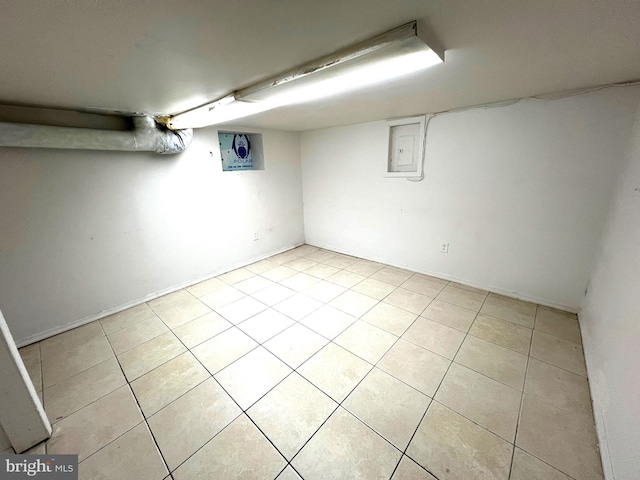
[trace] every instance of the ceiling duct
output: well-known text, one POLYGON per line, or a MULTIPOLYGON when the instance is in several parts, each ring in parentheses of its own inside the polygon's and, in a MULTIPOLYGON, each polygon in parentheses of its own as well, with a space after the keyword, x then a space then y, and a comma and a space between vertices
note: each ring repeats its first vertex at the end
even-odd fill
POLYGON ((175 154, 186 150, 192 141, 193 133, 192 129, 171 130, 164 126, 159 124, 150 116, 138 116, 133 118, 134 130, 126 131, 98 130, 93 129, 0 122, 0 146, 13 147, 47 148, 66 149, 127 151, 150 151, 162 154, 175 154))

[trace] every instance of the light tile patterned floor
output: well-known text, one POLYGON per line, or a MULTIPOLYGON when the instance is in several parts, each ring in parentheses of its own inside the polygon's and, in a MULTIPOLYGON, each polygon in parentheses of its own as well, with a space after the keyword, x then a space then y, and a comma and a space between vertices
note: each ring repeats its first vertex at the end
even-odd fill
POLYGON ((574 315, 396 268, 305 245, 22 349, 21 353, 54 427, 53 438, 32 451, 79 454, 81 479, 189 480, 194 479, 441 479, 602 479, 579 327, 574 315))

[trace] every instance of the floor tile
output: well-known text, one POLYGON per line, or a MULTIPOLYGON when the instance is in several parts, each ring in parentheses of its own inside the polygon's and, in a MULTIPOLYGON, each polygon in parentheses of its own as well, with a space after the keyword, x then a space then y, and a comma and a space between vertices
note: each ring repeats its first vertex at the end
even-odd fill
POLYGON ((281 453, 289 460, 296 454, 313 434, 338 406, 335 402, 298 374, 294 372, 249 409, 247 414, 276 446, 281 453))
POLYGON ((438 480, 417 464, 407 456, 403 456, 391 480, 438 480))
POLYGON ((465 480, 479 478, 506 480, 509 474, 513 446, 504 440, 444 406, 434 400, 429 408, 406 452, 408 456, 433 473, 439 480, 465 480))
POLYGON ((313 384, 327 394, 337 402, 341 402, 364 376, 371 370, 372 365, 337 345, 330 343, 299 368, 298 372, 313 384))
POLYGON ((217 278, 222 281, 230 285, 237 283, 252 277, 255 274, 249 270, 245 268, 239 268, 218 276, 217 278))
POLYGON ((413 274, 409 272, 392 267, 386 266, 370 276, 370 278, 381 281, 390 285, 397 287, 399 286, 409 279, 413 274))
POLYGON ((549 307, 539 306, 537 310, 535 322, 535 329, 548 334, 556 336, 577 344, 582 344, 580 329, 577 316, 573 314, 554 309, 549 307))
POLYGON ((125 385, 53 425, 52 437, 47 443, 47 454, 78 454, 80 462, 143 421, 143 418, 129 387, 125 385))
POLYGON ((148 420, 151 430, 170 469, 174 470, 178 466, 242 413, 240 409, 214 379, 210 378, 194 388, 152 416, 148 420))
POLYGON ((128 327, 141 320, 145 320, 154 317, 155 315, 153 311, 146 303, 144 303, 109 316, 99 320, 106 335, 110 334, 120 329, 128 327))
POLYGON ((57 422, 126 384, 125 378, 116 359, 112 358, 101 363, 44 390, 45 409, 51 423, 57 422))
POLYGON ((374 368, 345 400, 341 405, 399 449, 404 450, 408 444, 423 416, 431 399, 423 394, 379 369, 374 368))
POLYGON ((460 331, 429 320, 423 317, 419 317, 409 328, 403 335, 402 338, 452 360, 463 341, 465 334, 460 331))
MULTIPOLYGON (((25 452, 23 452, 23 454, 30 455, 45 455, 46 453, 46 442, 44 441, 32 447, 25 452)), ((9 454, 14 454, 14 453, 13 449, 9 449, 12 451, 6 453, 9 454)))
POLYGON ((96 480, 129 479, 163 480, 168 472, 146 424, 142 423, 79 464, 78 469, 80 478, 96 480))
POLYGON ((460 365, 453 363, 447 373, 434 399, 511 443, 515 440, 515 435, 522 393, 514 389, 460 365))
POLYGON ((53 357, 67 351, 76 350, 89 342, 104 338, 104 333, 99 322, 92 322, 87 324, 48 338, 40 342, 40 353, 42 362, 47 362, 53 357))
POLYGON ((536 305, 531 303, 492 293, 490 293, 487 298, 481 310, 482 313, 518 324, 529 328, 533 328, 536 309, 536 305))
POLYGON ((324 262, 329 259, 335 257, 335 253, 328 251, 320 250, 318 250, 314 252, 307 255, 305 257, 316 262, 324 262))
POLYGON ((275 283, 261 276, 256 275, 247 279, 234 284, 234 288, 239 290, 246 294, 250 295, 255 293, 268 287, 276 285, 275 283))
POLYGON ((23 347, 19 348, 19 353, 22 360, 24 364, 35 363, 41 363, 40 346, 39 342, 23 347))
POLYGON ((341 269, 343 269, 357 262, 356 258, 341 254, 337 254, 332 257, 324 261, 325 264, 341 269))
POLYGON ((153 317, 148 319, 140 321, 127 328, 121 329, 109 335, 107 338, 116 355, 120 354, 152 339, 169 331, 168 327, 157 317, 153 317))
POLYGON ((145 416, 149 417, 209 377, 208 373, 189 351, 181 355, 146 374, 131 383, 131 387, 145 416))
POLYGON ((321 250, 317 247, 311 245, 305 244, 303 244, 291 250, 290 252, 301 256, 308 256, 312 254, 320 251, 321 250))
POLYGON ((270 257, 269 256, 269 260, 279 265, 281 265, 288 262, 300 257, 300 255, 297 255, 293 253, 289 250, 270 257))
POLYGON ((366 277, 371 275, 382 269, 385 265, 375 262, 364 260, 359 260, 344 268, 345 270, 362 275, 366 277))
POLYGON ((41 392, 43 389, 42 374, 42 364, 40 352, 40 347, 39 342, 25 347, 20 348, 19 351, 21 358, 33 385, 37 392, 41 392))
POLYGON ((286 267, 298 271, 304 271, 314 266, 318 265, 318 263, 307 258, 299 257, 282 265, 286 267))
POLYGON ((185 352, 186 348, 180 340, 171 332, 167 332, 124 353, 118 356, 118 360, 129 382, 130 382, 185 352))
POLYGON ((368 278, 352 287, 352 290, 376 299, 381 300, 395 290, 395 286, 370 278, 368 278))
POLYGON ((178 327, 173 330, 173 332, 187 348, 192 348, 198 345, 220 333, 232 327, 233 325, 215 312, 209 313, 178 327))
POLYGON ((305 480, 340 480, 351 478, 373 479, 390 477, 401 455, 400 452, 343 409, 339 408, 312 438, 294 459, 292 464, 305 480))
POLYGON ((210 308, 185 290, 180 290, 156 299, 148 303, 160 319, 170 328, 174 328, 197 318, 211 311, 210 308))
POLYGON ((277 480, 302 480, 301 478, 289 464, 283 471, 276 479, 277 480))
POLYGON ((454 287, 459 288, 473 292, 486 296, 489 292, 486 290, 455 282, 449 282, 449 285, 454 287))
POLYGON ((363 316, 362 320, 397 336, 401 336, 414 321, 418 315, 382 302, 376 305, 363 316))
POLYGON ((392 375, 427 395, 433 397, 451 362, 443 357, 406 341, 400 339, 380 361, 377 367, 392 375))
POLYGON ((343 270, 325 278, 325 280, 336 284, 346 288, 350 288, 362 281, 366 278, 365 276, 355 273, 343 270))
POLYGON ((271 286, 252 294, 252 297, 265 304, 272 307, 274 305, 281 302, 297 293, 293 290, 278 284, 275 284, 271 286))
POLYGON ((588 382, 585 377, 537 360, 531 357, 528 366, 524 392, 557 408, 562 408, 574 411, 579 411, 588 415, 592 414, 591 401, 588 382))
POLYGON ((317 264, 313 266, 304 270, 305 273, 321 279, 325 279, 325 278, 338 272, 340 270, 337 268, 329 265, 323 264, 317 264))
POLYGON ((321 307, 322 303, 303 294, 297 294, 272 307, 276 310, 295 320, 300 320, 309 314, 321 307))
POLYGON ((300 322, 311 329, 329 339, 333 339, 356 321, 356 318, 341 311, 329 305, 325 305, 311 314, 301 320, 300 322))
POLYGON ((327 339, 308 328, 299 324, 295 324, 269 340, 263 346, 292 368, 295 369, 299 366, 328 343, 327 339))
POLYGON ((259 347, 216 374, 215 377, 222 386, 240 406, 244 411, 293 371, 263 347, 259 347))
POLYGON ((258 274, 265 272, 274 268, 279 265, 273 262, 268 259, 265 259, 260 261, 253 263, 245 267, 245 268, 253 273, 258 274))
POLYGON ((105 336, 96 337, 77 347, 70 350, 61 350, 51 354, 47 357, 43 357, 42 369, 43 381, 43 386, 45 389, 107 360, 114 357, 113 351, 105 336))
POLYGON ((486 296, 478 293, 448 285, 438 294, 437 298, 442 301, 448 302, 461 307, 476 311, 479 311, 485 300, 486 296))
POLYGON ((303 293, 308 296, 323 303, 329 302, 347 290, 346 288, 336 284, 326 281, 319 281, 319 282, 304 290, 303 293))
POLYGON ((275 310, 270 308, 252 317, 245 321, 238 324, 238 328, 244 332, 257 342, 262 343, 266 341, 281 332, 295 323, 292 319, 281 313, 275 310))
POLYGON ((433 298, 422 295, 403 288, 397 288, 383 300, 384 302, 418 315, 422 313, 428 305, 432 302, 433 298))
POLYGON ((534 330, 530 355, 535 358, 586 377, 586 370, 583 352, 581 346, 563 339, 534 330))
POLYGON ((195 297, 198 298, 217 292, 229 286, 217 278, 211 278, 186 288, 189 293, 195 297))
POLYGON ((520 391, 523 389, 527 364, 527 357, 516 352, 469 335, 465 339, 454 360, 457 363, 489 377, 520 391))
POLYGON ((523 400, 521 417, 518 429, 516 445, 544 462, 576 479, 587 480, 603 478, 597 440, 592 416, 587 414, 566 409, 558 409, 529 395, 525 394, 523 400))
POLYGON ((510 480, 572 480, 571 478, 562 473, 538 459, 518 448, 515 448, 510 480))
POLYGON ((354 291, 352 290, 348 290, 330 302, 330 305, 344 312, 357 318, 361 317, 375 305, 379 302, 375 299, 354 291))
POLYGON ((414 274, 401 285, 402 288, 433 298, 437 296, 444 288, 447 284, 447 281, 420 274, 414 274))
POLYGON ((199 300, 211 308, 216 310, 245 297, 245 294, 233 287, 226 285, 224 287, 200 297, 199 300))
POLYGON ((475 320, 469 332, 471 335, 513 350, 525 355, 529 354, 532 332, 530 328, 525 327, 506 321, 480 313, 475 320))
POLYGON ((447 326, 464 332, 468 332, 476 317, 477 312, 449 303, 436 299, 422 312, 421 316, 437 322, 447 326))
POLYGON ((244 297, 234 302, 226 305, 217 309, 217 313, 232 323, 237 324, 259 313, 267 308, 267 306, 251 297, 244 297))
POLYGON ((243 478, 252 479, 274 479, 286 465, 286 461, 245 415, 241 415, 178 468, 173 474, 174 480, 227 479, 243 478))
POLYGON ((298 292, 304 291, 320 281, 320 279, 316 277, 306 274, 303 272, 299 272, 294 275, 280 282, 284 286, 298 292))
POLYGON ((192 349, 192 352, 211 374, 216 373, 250 351, 258 346, 258 343, 243 332, 236 328, 231 328, 192 349))
POLYGON ((398 337, 362 321, 357 321, 334 339, 334 342, 339 345, 362 358, 368 362, 374 364, 380 360, 393 344, 397 341, 398 337))
POLYGON ((298 272, 295 270, 279 265, 279 266, 270 270, 264 272, 260 275, 266 278, 275 282, 280 282, 297 274, 298 272))

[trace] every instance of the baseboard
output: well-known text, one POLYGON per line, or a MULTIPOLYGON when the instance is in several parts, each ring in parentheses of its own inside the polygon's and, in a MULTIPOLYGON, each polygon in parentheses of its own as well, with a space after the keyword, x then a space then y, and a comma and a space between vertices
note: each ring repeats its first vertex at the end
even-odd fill
POLYGON ((579 322, 582 338, 586 369, 594 417, 595 426, 603 471, 605 480, 615 480, 608 444, 608 438, 604 418, 601 413, 604 409, 602 397, 609 394, 601 392, 607 388, 601 385, 604 380, 603 375, 598 375, 597 369, 592 366, 589 353, 591 350, 591 340, 589 335, 585 335, 582 328, 583 322, 579 314, 579 322))
POLYGON ((275 255, 292 249, 304 244, 304 241, 251 259, 245 262, 239 263, 196 279, 192 279, 188 281, 157 291, 145 296, 103 311, 66 324, 16 341, 16 345, 20 348, 81 326, 117 313, 179 290, 213 278, 228 272, 251 264, 275 255))
POLYGON ((577 313, 579 309, 574 306, 559 303, 530 295, 503 289, 499 287, 474 282, 458 277, 439 272, 416 270, 409 269, 405 266, 398 265, 390 262, 388 260, 373 256, 374 257, 363 256, 360 254, 344 250, 330 246, 324 246, 314 243, 308 243, 309 245, 343 254, 381 263, 403 269, 455 282, 467 286, 477 288, 512 298, 542 305, 572 313, 577 313))

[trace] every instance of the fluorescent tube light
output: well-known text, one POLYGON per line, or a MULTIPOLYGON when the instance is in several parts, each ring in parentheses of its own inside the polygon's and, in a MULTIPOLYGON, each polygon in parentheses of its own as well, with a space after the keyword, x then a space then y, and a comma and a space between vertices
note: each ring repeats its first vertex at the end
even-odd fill
POLYGON ((217 124, 252 115, 283 106, 312 101, 390 80, 422 70, 443 61, 443 53, 430 48, 424 41, 423 35, 418 36, 417 22, 414 21, 361 43, 322 58, 279 76, 233 93, 216 101, 171 117, 167 123, 171 129, 194 128, 217 124))
POLYGON ((231 94, 218 101, 205 105, 170 118, 167 125, 172 129, 199 128, 226 122, 240 118, 256 114, 273 108, 267 103, 261 103, 237 100, 233 94, 231 94))

